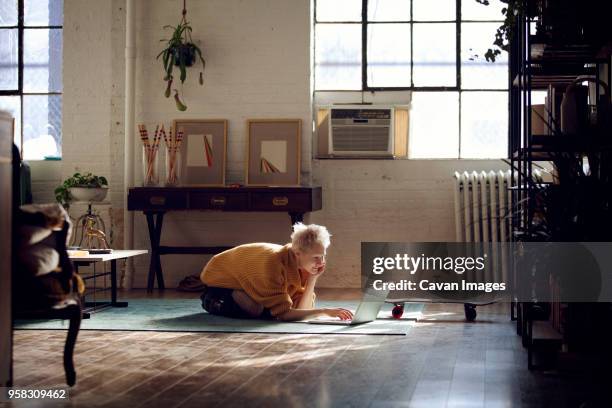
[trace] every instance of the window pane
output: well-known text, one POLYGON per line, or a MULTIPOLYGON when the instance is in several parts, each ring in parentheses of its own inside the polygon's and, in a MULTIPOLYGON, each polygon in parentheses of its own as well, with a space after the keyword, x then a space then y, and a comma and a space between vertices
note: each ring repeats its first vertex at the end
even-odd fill
POLYGON ((548 92, 544 90, 532 90, 531 93, 531 101, 532 105, 535 104, 545 104, 547 95, 548 92))
POLYGON ((410 1, 402 0, 369 0, 368 5, 368 21, 410 21, 410 1))
MULTIPOLYGON (((418 21, 452 21, 456 20, 456 0, 413 0, 413 20, 418 21)), ((462 0, 465 1, 475 1, 473 0, 462 0)))
POLYGON ((508 99, 507 92, 463 92, 461 98, 461 158, 507 158, 508 125, 508 99))
POLYGON ((462 88, 467 89, 507 89, 508 85, 508 56, 507 52, 503 52, 497 57, 495 62, 489 62, 485 59, 484 54, 492 45, 496 28, 499 23, 462 23, 462 50, 461 54, 462 64, 462 88))
POLYGON ((361 52, 362 48, 361 39, 361 24, 317 24, 315 34, 315 90, 361 90, 361 52))
POLYGON ((368 29, 368 85, 372 87, 408 87, 411 85, 410 76, 410 24, 369 24, 368 29))
POLYGON ((10 113, 15 119, 15 126, 14 141, 17 146, 21 149, 21 117, 20 96, 0 96, 0 111, 4 111, 10 113))
POLYGON ((0 26, 17 26, 17 0, 0 0, 0 26))
POLYGON ((316 0, 316 21, 320 22, 323 21, 334 21, 338 22, 343 21, 356 22, 360 22, 362 18, 362 4, 361 0, 316 0))
POLYGON ((409 145, 409 158, 457 158, 459 153, 459 99, 458 92, 414 92, 412 96, 410 118, 409 145))
POLYGON ((502 8, 507 8, 507 4, 502 3, 500 0, 489 0, 490 5, 486 6, 481 4, 474 0, 462 0, 462 20, 492 20, 503 21, 505 16, 501 13, 502 8))
POLYGON ((25 0, 24 7, 24 24, 27 26, 59 26, 63 25, 63 0, 25 0))
POLYGON ((17 90, 18 86, 18 58, 17 54, 18 44, 18 33, 16 29, 0 29, 0 90, 17 90))
POLYGON ((413 44, 414 48, 413 55, 413 78, 414 86, 456 86, 456 24, 452 23, 435 23, 425 24, 414 24, 413 37, 414 35, 413 44))
POLYGON ((24 32, 24 92, 61 92, 62 88, 62 29, 26 29, 24 32))
POLYGON ((62 135, 61 131, 62 113, 62 100, 61 95, 47 95, 37 96, 24 96, 23 106, 24 112, 23 118, 24 140, 23 152, 25 160, 41 160, 48 156, 61 156, 61 145, 62 135))

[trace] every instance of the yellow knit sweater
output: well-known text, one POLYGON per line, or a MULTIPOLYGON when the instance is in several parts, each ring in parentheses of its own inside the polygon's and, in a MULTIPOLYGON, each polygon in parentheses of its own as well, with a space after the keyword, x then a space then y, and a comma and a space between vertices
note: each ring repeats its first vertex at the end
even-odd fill
POLYGON ((206 286, 234 289, 242 289, 254 300, 270 310, 272 316, 278 316, 289 310, 293 306, 297 304, 305 290, 305 284, 300 275, 294 253, 290 250, 291 244, 281 245, 266 243, 252 243, 238 246, 213 256, 201 272, 200 278, 206 286))

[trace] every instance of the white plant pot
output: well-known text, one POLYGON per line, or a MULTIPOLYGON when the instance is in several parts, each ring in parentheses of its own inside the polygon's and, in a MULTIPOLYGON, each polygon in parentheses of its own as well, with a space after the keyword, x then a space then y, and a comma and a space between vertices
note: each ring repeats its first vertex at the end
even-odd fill
POLYGON ((93 188, 85 187, 70 187, 69 191, 72 197, 75 201, 96 202, 103 201, 106 196, 108 191, 108 187, 93 188))

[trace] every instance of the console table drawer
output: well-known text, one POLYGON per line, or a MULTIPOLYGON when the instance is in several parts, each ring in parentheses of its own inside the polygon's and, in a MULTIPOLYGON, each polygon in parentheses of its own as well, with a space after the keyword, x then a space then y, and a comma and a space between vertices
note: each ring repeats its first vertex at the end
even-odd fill
POLYGON ((128 210, 158 210, 176 209, 181 210, 187 208, 187 192, 183 191, 174 191, 170 190, 162 191, 160 188, 160 191, 143 191, 131 190, 129 194, 128 203, 128 210))
POLYGON ((225 192, 219 193, 198 193, 200 192, 190 194, 190 209, 206 209, 232 211, 243 211, 247 210, 248 204, 248 197, 246 193, 229 193, 225 192))
POLYGON ((312 206, 312 202, 311 195, 307 192, 290 192, 288 193, 257 193, 252 195, 251 200, 251 210, 256 211, 289 211, 304 212, 309 211, 312 206))

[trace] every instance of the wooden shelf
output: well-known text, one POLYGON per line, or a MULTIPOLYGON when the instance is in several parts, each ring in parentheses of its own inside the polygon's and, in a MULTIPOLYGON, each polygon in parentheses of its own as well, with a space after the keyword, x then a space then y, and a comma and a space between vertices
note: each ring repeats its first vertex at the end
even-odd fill
POLYGON ((605 62, 606 54, 602 52, 602 47, 595 46, 588 44, 568 44, 558 45, 542 43, 540 38, 536 36, 530 36, 530 59, 534 62, 570 62, 574 61, 579 62, 605 62))
POLYGON ((558 331, 554 329, 549 321, 532 321, 532 344, 535 345, 542 344, 549 345, 552 347, 560 347, 562 343, 563 339, 562 335, 558 331))
MULTIPOLYGON (((547 160, 551 160, 551 153, 579 153, 597 151, 605 151, 612 150, 612 138, 589 134, 583 134, 581 135, 549 136, 550 135, 533 135, 532 139, 531 154, 530 159, 547 160)), ((520 148, 513 151, 513 157, 516 158, 522 157, 526 159, 529 152, 527 148, 520 148)))
POLYGON ((513 86, 519 86, 519 79, 522 79, 523 86, 525 86, 527 77, 531 77, 531 89, 545 89, 548 85, 567 86, 579 75, 597 75, 596 68, 589 66, 609 62, 610 51, 611 47, 601 47, 584 44, 554 45, 541 43, 542 39, 535 36, 530 36, 530 57, 524 63, 524 72, 513 77, 513 86))
POLYGON ((525 87, 527 75, 531 76, 531 89, 545 89, 550 85, 561 87, 566 87, 572 83, 578 76, 585 75, 596 75, 596 69, 591 67, 565 67, 565 69, 554 69, 535 64, 528 67, 527 66, 525 75, 520 76, 518 75, 513 78, 513 86, 518 87, 519 85, 519 79, 522 79, 522 85, 525 87))

